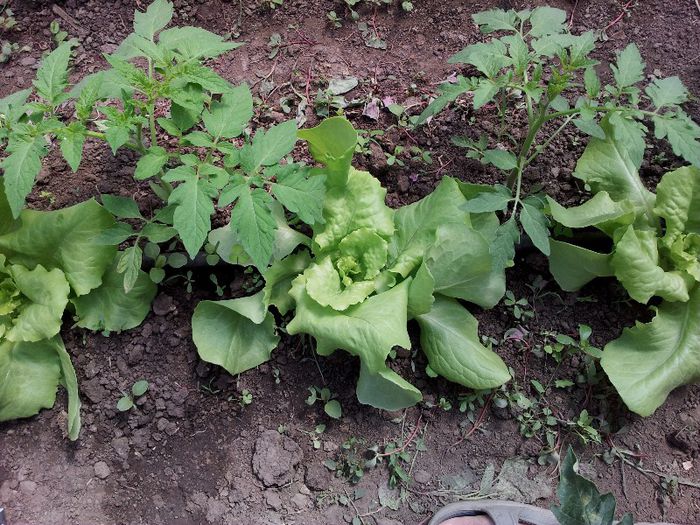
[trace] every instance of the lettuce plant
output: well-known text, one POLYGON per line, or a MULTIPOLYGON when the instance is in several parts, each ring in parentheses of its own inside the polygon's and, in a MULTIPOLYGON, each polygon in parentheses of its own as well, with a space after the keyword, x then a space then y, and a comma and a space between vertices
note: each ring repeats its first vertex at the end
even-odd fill
POLYGON ((638 173, 644 151, 631 149, 622 141, 618 141, 613 130, 606 128, 607 139, 593 138, 578 162, 574 175, 586 183, 594 193, 592 198, 579 206, 567 209, 548 198, 552 219, 565 227, 575 229, 593 227, 611 241, 612 249, 604 254, 564 240, 551 240, 550 270, 564 290, 575 291, 597 276, 615 276, 633 299, 644 304, 660 299, 653 321, 623 330, 622 336, 605 347, 601 362, 603 368, 629 408, 641 415, 650 415, 662 404, 671 390, 680 385, 700 380, 700 233, 700 169, 692 165, 665 173, 653 194, 646 188, 638 173))
POLYGON ((68 75, 72 43, 63 43, 43 60, 33 87, 0 100, 0 146, 6 143, 6 156, 1 162, 4 188, 14 217, 18 217, 48 151, 49 138, 55 138, 67 163, 75 172, 81 164, 86 138, 105 140, 114 153, 125 147, 141 154, 133 178, 147 182, 164 204, 145 219, 132 199, 110 197, 103 202, 118 218, 134 220, 117 224, 101 240, 113 244, 131 240, 116 266, 123 275, 126 292, 135 286, 142 260, 142 241, 165 242, 177 235, 191 258, 197 254, 207 238, 216 204, 223 209, 234 202, 232 227, 256 266, 263 269, 270 261, 277 222, 269 205, 275 200, 308 224, 320 219, 324 185, 319 178, 308 178, 308 171, 297 165, 279 162, 291 152, 296 142, 296 122, 288 121, 251 135, 248 129, 253 113, 253 98, 247 85, 234 86, 203 63, 241 46, 198 27, 167 27, 173 16, 173 4, 167 0, 155 0, 145 12, 135 12, 134 30, 112 55, 104 55, 111 68, 88 76, 69 90, 68 75), (64 117, 70 107, 71 118, 64 117))
MULTIPOLYGON (((360 359, 360 371, 356 391, 359 401, 380 408, 394 410, 415 404, 421 399, 421 392, 387 365, 387 360, 394 346, 411 347, 406 322, 416 320, 421 331, 421 346, 433 372, 461 385, 478 389, 495 388, 510 379, 508 369, 500 358, 478 340, 477 321, 458 300, 464 300, 486 308, 494 306, 505 292, 504 266, 491 255, 487 240, 499 225, 494 213, 470 214, 463 209, 466 202, 460 183, 446 176, 432 194, 413 204, 394 210, 385 205, 386 190, 367 172, 354 169, 351 162, 358 135, 347 120, 335 116, 315 128, 299 131, 299 137, 307 141, 313 157, 324 167, 311 169, 311 176, 325 182, 322 221, 315 222, 311 238, 294 231, 279 230, 273 263, 263 272, 265 288, 253 296, 221 301, 203 301, 197 306, 193 318, 193 338, 202 359, 220 365, 235 375, 267 361, 280 338, 275 334, 275 318, 269 309, 273 305, 281 314, 294 313, 285 330, 290 334, 311 334, 316 340, 316 353, 327 356, 339 348, 360 359)), ((218 241, 223 259, 245 265, 245 255, 234 239, 212 232, 218 241)))
POLYGON ((609 127, 618 143, 629 149, 643 150, 649 122, 653 124, 655 138, 668 140, 675 154, 700 168, 700 128, 680 107, 688 98, 688 92, 678 77, 658 78, 645 83, 645 64, 636 45, 631 44, 618 54, 616 62, 610 65, 613 83, 603 85, 596 70, 598 63, 588 55, 595 49, 596 37, 592 31, 576 36, 568 31, 566 11, 549 7, 538 7, 519 11, 494 9, 471 16, 483 34, 499 34, 487 41, 470 45, 450 58, 449 63, 473 66, 480 74, 472 77, 457 75, 454 81, 443 83, 440 94, 415 121, 420 125, 462 95, 470 94, 475 111, 492 103, 498 111, 500 123, 496 137, 454 137, 452 142, 467 149, 467 156, 494 166, 504 174, 505 185, 484 186, 473 194, 468 206, 471 211, 501 211, 505 218, 493 241, 502 258, 513 259, 513 244, 521 237, 518 222, 537 248, 549 256, 548 221, 544 212, 545 202, 538 190, 527 196, 522 184, 523 173, 546 147, 565 129, 573 125, 584 134, 601 140, 605 138, 604 125, 609 127), (508 119, 520 112, 527 123, 526 133, 520 138, 508 133, 508 119))
POLYGON ((33 416, 41 409, 53 407, 58 384, 62 384, 68 391, 68 437, 77 439, 80 429, 80 405, 76 375, 59 333, 66 308, 74 309, 77 325, 88 329, 115 331, 136 327, 148 313, 155 293, 155 286, 142 271, 137 278, 137 284, 127 296, 113 270, 117 256, 117 247, 98 244, 95 239, 116 224, 111 215, 93 200, 63 210, 48 212, 23 210, 15 220, 2 188, 0 188, 0 378, 0 421, 33 416))

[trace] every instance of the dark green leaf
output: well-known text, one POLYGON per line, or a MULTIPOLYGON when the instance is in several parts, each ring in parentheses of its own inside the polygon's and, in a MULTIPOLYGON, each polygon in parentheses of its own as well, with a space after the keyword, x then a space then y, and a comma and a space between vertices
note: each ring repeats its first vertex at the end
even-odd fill
POLYGON ((70 166, 73 172, 76 172, 81 162, 86 130, 82 123, 74 122, 61 130, 61 138, 60 147, 64 158, 70 166))
POLYGON ((655 79, 652 84, 646 87, 645 92, 650 98, 656 108, 662 108, 666 106, 672 106, 681 104, 687 101, 688 97, 688 92, 681 80, 676 76, 660 79, 655 79))
POLYGON ((475 24, 479 26, 482 33, 490 33, 496 31, 503 30, 516 31, 516 12, 512 10, 506 11, 499 9, 494 9, 488 11, 480 12, 472 15, 472 18, 475 24))
POLYGON ((520 215, 520 221, 524 229, 536 247, 545 255, 549 255, 550 251, 549 242, 549 232, 547 224, 547 219, 541 210, 527 203, 523 203, 520 215))
POLYGON ((167 0, 154 0, 148 7, 145 13, 139 11, 135 11, 134 16, 134 33, 151 41, 157 33, 168 25, 173 16, 173 4, 167 0))
POLYGON ((124 283, 123 281, 124 290, 127 294, 133 289, 139 277, 141 271, 142 257, 142 250, 137 244, 124 250, 119 257, 116 270, 119 274, 124 274, 124 283))
POLYGON ((301 220, 310 225, 323 221, 323 206, 325 191, 325 176, 308 176, 308 170, 292 165, 275 171, 277 182, 271 184, 271 189, 274 195, 284 207, 298 215, 301 220))
POLYGON ((122 219, 126 218, 141 219, 143 218, 140 212, 137 204, 133 199, 124 197, 105 194, 101 196, 102 203, 105 209, 106 209, 115 216, 122 219))
POLYGON ((560 468, 560 480, 557 490, 560 506, 552 506, 551 510, 561 525, 612 525, 616 504, 614 496, 609 493, 601 495, 594 484, 580 475, 576 471, 577 460, 570 446, 560 468))
POLYGON ((700 127, 694 122, 683 112, 679 110, 675 116, 663 116, 653 117, 656 138, 659 139, 666 137, 671 145, 674 153, 682 157, 687 161, 700 168, 700 127))
POLYGON ((270 128, 266 132, 262 130, 257 131, 253 140, 252 149, 252 162, 250 166, 246 166, 249 172, 253 172, 263 166, 270 166, 276 163, 286 155, 292 151, 296 143, 297 137, 297 127, 294 119, 274 126, 270 128))
POLYGON ((115 225, 101 232, 94 240, 95 244, 100 245, 118 245, 137 233, 132 228, 132 226, 126 223, 116 223, 115 225))
POLYGON ((138 180, 145 180, 158 174, 168 162, 169 157, 167 151, 161 147, 157 146, 153 146, 148 149, 146 154, 139 159, 134 174, 134 178, 138 180))
MULTIPOLYGON (((248 124, 253 115, 253 99, 250 90, 246 84, 242 84, 231 91, 222 95, 221 100, 212 102, 209 111, 203 111, 202 118, 207 130, 215 139, 224 138, 228 139, 237 137, 241 134, 248 124)), ((296 134, 296 127, 294 127, 294 134, 296 134)))
POLYGON ((179 184, 171 194, 168 203, 175 206, 173 225, 177 231, 190 257, 194 258, 202 247, 211 229, 211 216, 215 211, 212 199, 218 195, 215 188, 209 181, 199 178, 192 173, 183 183, 179 184))
POLYGON ((241 240, 244 248, 258 269, 266 269, 272 254, 275 237, 276 224, 269 206, 272 201, 270 195, 260 188, 252 189, 246 185, 240 188, 238 199, 231 215, 231 222, 235 232, 241 240))
POLYGON ((56 106, 65 100, 68 95, 64 92, 68 85, 68 67, 72 51, 73 43, 69 42, 64 42, 48 55, 43 60, 37 72, 36 79, 33 83, 39 95, 52 106, 56 106))
POLYGON ((0 166, 3 170, 4 174, 2 178, 5 189, 5 195, 12 211, 13 217, 17 218, 24 205, 26 197, 32 190, 36 177, 41 169, 41 160, 47 153, 44 137, 40 136, 32 137, 20 135, 11 135, 5 151, 10 154, 0 162, 0 166))
POLYGON ((504 171, 508 171, 517 167, 517 160, 514 154, 507 151, 499 149, 492 149, 484 151, 483 158, 484 162, 491 164, 504 171))
POLYGON ((616 83, 619 89, 631 86, 641 81, 644 76, 644 70, 645 64, 636 45, 632 43, 627 46, 622 52, 618 54, 616 64, 611 66, 616 83))

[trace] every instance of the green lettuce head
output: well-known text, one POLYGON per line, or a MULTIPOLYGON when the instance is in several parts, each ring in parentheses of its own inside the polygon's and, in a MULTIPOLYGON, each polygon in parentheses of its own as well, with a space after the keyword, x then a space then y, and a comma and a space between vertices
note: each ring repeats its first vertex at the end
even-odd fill
POLYGON ((312 171, 325 178, 326 191, 323 206, 323 220, 313 224, 313 239, 299 243, 310 247, 274 261, 264 273, 266 288, 255 296, 218 302, 204 301, 197 306, 193 319, 193 338, 202 359, 224 366, 231 374, 238 374, 267 360, 278 341, 268 306, 274 306, 282 313, 295 312, 285 330, 291 335, 305 333, 315 337, 317 354, 327 356, 339 349, 359 358, 360 370, 356 391, 359 402, 383 409, 398 410, 421 401, 422 393, 386 364, 394 346, 412 347, 406 324, 415 318, 421 330, 421 345, 432 371, 450 380, 475 389, 495 388, 511 378, 501 358, 480 343, 476 319, 459 303, 460 299, 491 308, 505 292, 504 267, 496 263, 486 240, 499 222, 493 213, 471 216, 464 208, 466 200, 459 182, 446 176, 433 193, 418 202, 394 211, 385 204, 386 191, 371 173, 353 168, 351 162, 358 135, 346 119, 334 116, 312 129, 299 131, 299 137, 307 141, 313 157, 324 166, 312 171))

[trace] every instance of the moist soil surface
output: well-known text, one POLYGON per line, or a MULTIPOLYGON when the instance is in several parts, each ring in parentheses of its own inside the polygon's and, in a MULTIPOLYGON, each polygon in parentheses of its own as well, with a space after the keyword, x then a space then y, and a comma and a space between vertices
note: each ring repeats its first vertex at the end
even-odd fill
MULTIPOLYGON (((479 497, 507 498, 547 506, 556 501, 557 457, 571 443, 581 458, 582 472, 617 498, 619 511, 632 511, 637 520, 700 524, 700 387, 679 387, 653 416, 644 419, 627 412, 601 373, 599 385, 552 388, 540 397, 532 380, 548 386, 555 378, 575 381, 585 363, 580 353, 566 357, 561 364, 536 354, 551 332, 576 336, 580 323, 592 327, 591 343, 601 348, 637 319, 648 320, 648 309, 630 302, 614 281, 599 280, 575 295, 559 292, 539 254, 523 249, 507 279, 515 297, 527 299, 534 318, 516 319, 511 305, 476 313, 482 334, 493 339, 496 350, 514 371, 514 381, 506 388, 547 404, 560 421, 553 454, 539 431, 529 438, 520 431, 524 411, 515 404, 499 409, 488 392, 471 408, 459 402, 471 393, 429 376, 414 333, 414 351, 399 350, 393 364, 425 392, 425 402, 401 413, 384 413, 357 403, 354 393, 358 364, 344 353, 315 359, 308 339, 284 337, 270 362, 237 378, 199 360, 191 340, 190 317, 199 300, 218 298, 209 276, 214 272, 226 298, 240 296, 260 285, 256 277, 237 268, 196 270, 191 294, 182 275, 162 286, 152 312, 141 327, 127 333, 97 334, 74 329, 62 333, 77 370, 83 404, 83 431, 75 444, 65 439, 65 397, 60 393, 56 407, 30 420, 0 424, 0 505, 7 508, 9 523, 56 524, 419 524, 444 502, 479 497), (393 456, 384 456, 354 484, 328 468, 364 462, 365 450, 393 442, 407 453, 401 464, 409 479, 391 490, 393 456), (305 402, 311 386, 328 387, 341 401, 344 416, 337 421, 305 402), (602 443, 581 444, 574 423, 585 408, 602 434, 602 443), (146 379, 151 387, 129 412, 117 412, 116 401, 139 379, 146 379), (626 464, 613 452, 626 449, 626 464), (312 433, 322 423, 326 431, 312 433)), ((386 42, 386 50, 370 48, 340 0, 286 0, 275 9, 258 1, 175 0, 177 25, 197 25, 248 43, 213 65, 230 82, 248 82, 262 101, 255 118, 266 125, 296 114, 299 101, 309 98, 306 126, 319 121, 312 107, 317 90, 333 79, 355 76, 360 84, 345 97, 361 101, 345 111, 357 128, 388 130, 355 159, 389 188, 388 204, 398 206, 424 197, 445 174, 473 182, 498 182, 498 174, 467 158, 449 142, 452 135, 488 133, 497 123, 495 112, 486 108, 475 115, 466 102, 449 109, 419 131, 405 131, 385 109, 376 121, 362 115, 365 101, 388 97, 418 113, 441 81, 457 70, 446 63, 448 56, 481 38, 469 15, 490 7, 534 7, 545 2, 449 0, 414 0, 410 14, 396 6, 360 7, 360 20, 386 42), (404 166, 385 161, 396 145, 417 146, 432 152, 432 165, 403 158, 404 166), (283 46, 271 57, 270 36, 279 33, 283 46), (334 29, 325 16, 335 9, 344 27, 334 29)), ((636 41, 651 73, 679 76, 694 95, 700 95, 700 13, 694 1, 551 0, 548 4, 567 10, 574 33, 605 30, 597 52, 601 75, 616 51, 636 41)), ((73 79, 107 66, 101 54, 112 52, 130 29, 134 8, 145 8, 146 0, 45 2, 10 0, 20 30, 2 36, 32 47, 0 66, 0 97, 29 86, 43 53, 54 45, 48 24, 56 18, 71 37, 80 38, 73 79)), ((134 157, 91 143, 80 170, 72 175, 59 155, 48 157, 29 205, 43 210, 63 207, 103 193, 134 195, 144 210, 155 204, 146 188, 133 182, 134 157)), ((527 182, 543 182, 548 192, 566 204, 579 202, 585 194, 570 175, 586 140, 573 132, 552 144, 531 170, 527 182)), ((651 187, 662 173, 680 163, 666 147, 651 146, 641 171, 651 187)), ((519 116, 511 115, 513 134, 522 133, 519 116)), ((689 113, 700 122, 700 106, 689 104, 689 113)))

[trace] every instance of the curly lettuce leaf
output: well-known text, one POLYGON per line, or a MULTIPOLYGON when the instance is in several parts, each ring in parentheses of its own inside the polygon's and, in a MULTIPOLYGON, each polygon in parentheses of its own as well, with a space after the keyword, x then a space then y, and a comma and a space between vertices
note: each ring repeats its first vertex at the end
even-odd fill
POLYGON ((629 226, 616 243, 611 262, 612 267, 617 278, 623 285, 633 299, 642 303, 647 303, 653 296, 657 295, 670 301, 688 301, 688 289, 691 279, 679 271, 666 271, 660 265, 659 255, 656 232, 647 230, 636 231, 633 226, 629 226))
POLYGON ((326 256, 317 263, 313 263, 304 273, 306 280, 306 293, 321 306, 330 307, 341 312, 351 306, 363 302, 375 289, 375 284, 373 280, 365 281, 351 281, 347 284, 343 282, 341 275, 335 267, 330 256, 326 256))
POLYGON ((667 236, 679 233, 691 233, 700 234, 700 168, 692 166, 686 166, 667 173, 663 176, 656 189, 657 194, 654 212, 665 221, 667 236))
POLYGON ((329 186, 324 204, 323 216, 326 223, 314 225, 314 236, 313 241, 314 251, 321 254, 330 249, 336 248, 340 241, 354 231, 363 228, 367 228, 374 231, 379 236, 386 239, 390 238, 394 232, 394 211, 385 204, 386 189, 382 187, 380 181, 367 172, 357 170, 351 167, 348 173, 347 183, 343 186, 329 186))
POLYGON ((508 368, 498 355, 481 344, 478 334, 478 322, 470 313, 455 300, 438 295, 432 308, 427 314, 420 315, 416 318, 421 330, 421 346, 428 359, 431 369, 448 380, 476 390, 496 388, 511 379, 508 368))
POLYGON ((93 199, 80 204, 59 210, 50 212, 27 210, 21 211, 19 224, 10 231, 0 234, 0 251, 5 254, 10 263, 32 268, 39 264, 48 270, 58 269, 62 270, 76 295, 84 295, 101 284, 103 274, 112 262, 117 250, 115 246, 100 245, 95 241, 101 233, 115 225, 114 218, 93 199))
POLYGON ((688 302, 662 302, 653 320, 647 324, 637 323, 634 327, 625 329, 621 337, 605 346, 601 363, 603 368, 625 403, 631 410, 642 416, 649 416, 661 405, 672 390, 681 385, 700 381, 700 297, 700 287, 696 286, 691 292, 688 302))
POLYGON ((272 305, 276 307, 283 316, 294 307, 294 302, 289 292, 290 292, 293 280, 309 266, 311 260, 307 251, 302 251, 296 254, 293 254, 279 261, 273 262, 264 273, 265 285, 263 291, 263 302, 267 305, 272 305))
POLYGON ((307 280, 304 274, 295 279, 290 293, 296 302, 296 315, 286 328, 289 334, 309 333, 317 340, 317 352, 321 355, 329 355, 337 349, 341 349, 361 358, 371 372, 376 372, 384 369, 387 356, 394 346, 410 347, 410 341, 407 330, 407 307, 410 278, 385 292, 370 297, 361 303, 350 307, 342 312, 321 305, 307 294, 307 280))
POLYGON ((55 337, 36 342, 14 342, 8 341, 0 342, 0 422, 35 416, 42 409, 54 406, 58 384, 63 384, 68 394, 68 437, 72 440, 77 439, 80 431, 80 403, 75 372, 69 356, 60 337, 55 337))
POLYGON ((590 186, 593 193, 606 192, 613 201, 627 201, 632 204, 638 217, 638 224, 656 227, 657 220, 653 210, 655 199, 655 195, 646 188, 639 176, 638 170, 641 163, 641 156, 627 148, 623 143, 612 137, 608 131, 608 138, 604 140, 592 138, 577 163, 574 176, 583 181, 590 186))
POLYGON ((3 268, 3 257, 0 255, 0 335, 14 342, 35 342, 55 336, 60 330, 62 317, 68 301, 70 287, 62 271, 57 268, 49 271, 38 264, 32 271, 18 264, 3 268))

